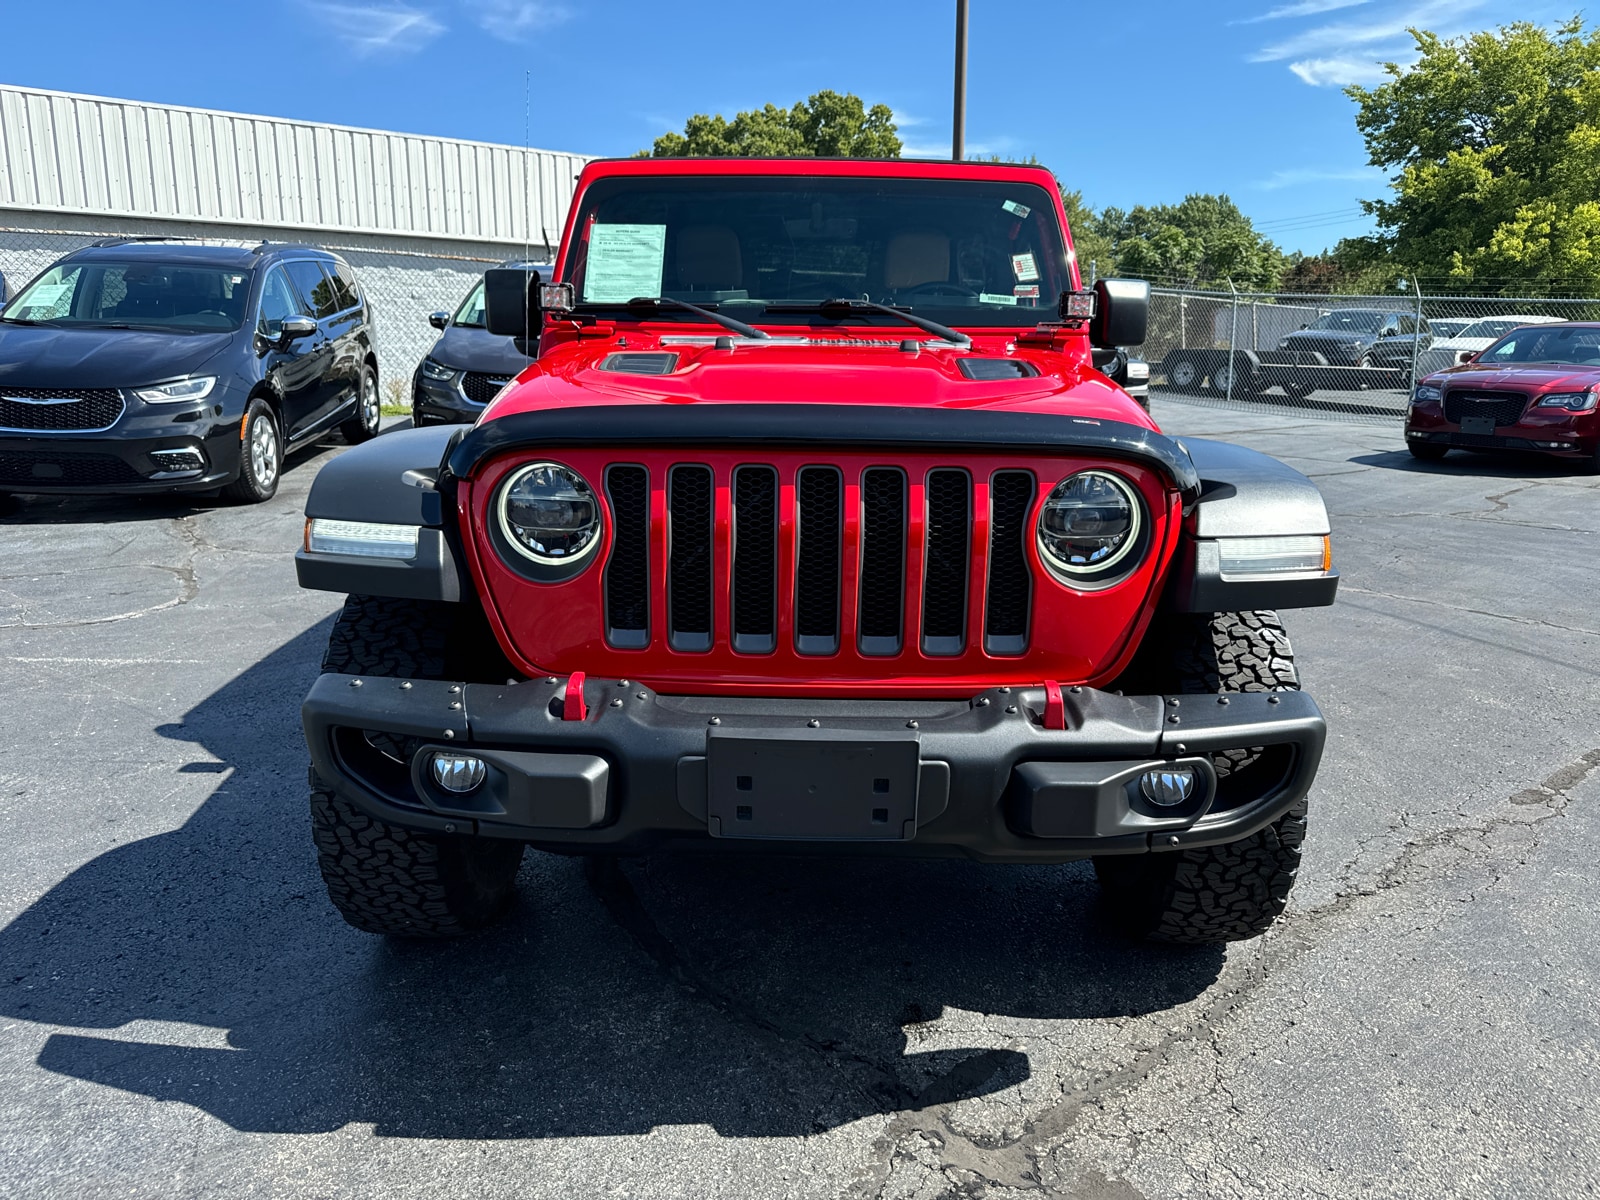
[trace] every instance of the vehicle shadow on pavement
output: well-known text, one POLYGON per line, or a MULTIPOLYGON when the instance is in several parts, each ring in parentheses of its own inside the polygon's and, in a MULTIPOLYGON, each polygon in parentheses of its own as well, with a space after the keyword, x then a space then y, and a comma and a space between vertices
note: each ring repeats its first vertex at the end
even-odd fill
POLYGON ((1497 479, 1558 479, 1568 477, 1581 481, 1591 477, 1584 475, 1577 463, 1531 452, 1523 453, 1503 451, 1474 452, 1469 450, 1453 450, 1443 459, 1429 462, 1416 459, 1406 450, 1356 455, 1347 460, 1352 463, 1424 475, 1440 474, 1497 479))
POLYGON ((725 1136, 805 1136, 860 1118, 992 1094, 1029 1078, 1029 1058, 1013 1032, 987 1030, 981 1017, 1066 1020, 1129 1017, 1188 1003, 1219 977, 1221 949, 1176 950, 1130 944, 1103 928, 1090 870, 861 859, 660 858, 592 863, 529 852, 517 908, 505 923, 472 939, 440 944, 392 943, 347 929, 326 900, 311 852, 298 709, 327 639, 326 621, 281 647, 158 733, 197 746, 183 772, 227 771, 216 790, 182 827, 112 849, 79 868, 0 931, 0 1014, 77 1030, 49 1033, 37 1062, 52 1073, 197 1107, 240 1131, 319 1132, 364 1122, 386 1137, 515 1138, 631 1134, 674 1123, 709 1125, 725 1136))

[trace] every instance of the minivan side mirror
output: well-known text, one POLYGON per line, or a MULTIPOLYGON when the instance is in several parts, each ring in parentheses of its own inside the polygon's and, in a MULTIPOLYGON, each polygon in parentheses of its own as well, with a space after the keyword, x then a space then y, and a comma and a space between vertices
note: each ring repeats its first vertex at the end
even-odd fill
POLYGON ((1091 345, 1104 348, 1142 345, 1147 337, 1150 293, 1150 285, 1146 280, 1123 279, 1100 279, 1095 283, 1096 311, 1090 323, 1091 345))
POLYGON ((314 335, 317 331, 317 324, 314 319, 304 316, 294 316, 284 320, 280 327, 277 344, 280 349, 286 348, 297 340, 314 335))
POLYGON ((428 315, 428 323, 434 328, 442 331, 446 329, 449 323, 450 318, 448 313, 443 311, 436 311, 428 315))

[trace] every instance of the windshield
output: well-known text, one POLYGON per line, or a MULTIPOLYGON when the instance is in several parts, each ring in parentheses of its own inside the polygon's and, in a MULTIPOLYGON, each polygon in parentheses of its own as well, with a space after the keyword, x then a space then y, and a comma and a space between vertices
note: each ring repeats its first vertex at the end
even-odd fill
MULTIPOLYGON (((1066 251, 1052 195, 1036 185, 931 179, 780 177, 766 179, 723 176, 696 178, 637 177, 601 179, 585 192, 561 278, 573 284, 580 309, 614 308, 638 297, 670 297, 762 324, 806 324, 825 320, 817 313, 775 311, 837 299, 867 300, 901 307, 935 321, 958 326, 1030 326, 1055 317, 1059 293, 1071 286, 1066 251)), ((894 316, 847 310, 851 321, 894 324, 894 316)), ((662 308, 637 315, 669 320, 678 314, 662 308)))
POLYGON ((95 262, 63 263, 49 269, 7 305, 0 320, 34 322, 73 327, 136 327, 188 332, 232 330, 242 325, 252 272, 157 262, 95 262))
POLYGON ((473 328, 486 328, 485 304, 484 299, 485 289, 481 281, 469 294, 452 317, 452 323, 457 326, 473 328))
POLYGON ((1477 360, 1482 363, 1549 363, 1600 366, 1600 326, 1540 326, 1525 327, 1514 332, 1483 352, 1477 360))
POLYGON ((1460 332, 1459 336, 1491 340, 1500 338, 1529 322, 1521 318, 1495 318, 1481 320, 1460 332))
POLYGON ((1365 310, 1346 310, 1327 313, 1308 327, 1314 330, 1328 330, 1350 332, 1372 332, 1378 330, 1383 323, 1384 314, 1365 310))
POLYGON ((1442 339, 1465 335, 1468 329, 1474 322, 1469 318, 1428 318, 1428 324, 1435 337, 1442 339))

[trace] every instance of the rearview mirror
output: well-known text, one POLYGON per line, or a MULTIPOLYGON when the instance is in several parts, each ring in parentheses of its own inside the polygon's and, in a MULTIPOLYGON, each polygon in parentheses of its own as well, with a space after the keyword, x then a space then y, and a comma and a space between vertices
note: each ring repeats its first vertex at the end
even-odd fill
POLYGON ((1125 279, 1100 279, 1094 286, 1096 297, 1096 312, 1090 323, 1091 344, 1098 347, 1135 346, 1142 345, 1146 339, 1149 313, 1150 287, 1148 281, 1125 279))
POLYGON ((1479 357, 1479 351, 1462 351, 1459 355, 1458 360, 1460 364, 1464 364, 1477 361, 1479 357))
POLYGON ((449 313, 442 311, 436 311, 428 315, 428 323, 434 328, 441 331, 447 328, 449 321, 449 313))

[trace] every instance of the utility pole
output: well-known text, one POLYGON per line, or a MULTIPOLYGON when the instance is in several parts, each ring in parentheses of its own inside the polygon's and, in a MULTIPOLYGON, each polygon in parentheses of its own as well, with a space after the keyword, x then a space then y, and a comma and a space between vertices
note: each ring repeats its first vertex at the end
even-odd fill
POLYGON ((954 75, 954 108, 952 154, 953 161, 961 161, 964 157, 964 142, 967 42, 968 0, 956 0, 955 70, 954 75))

